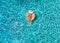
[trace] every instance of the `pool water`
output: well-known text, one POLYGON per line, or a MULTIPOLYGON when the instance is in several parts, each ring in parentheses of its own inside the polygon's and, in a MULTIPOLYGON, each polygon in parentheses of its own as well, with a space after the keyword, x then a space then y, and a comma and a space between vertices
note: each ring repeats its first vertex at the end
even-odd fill
POLYGON ((0 0, 0 43, 60 43, 60 0, 0 0), (28 25, 28 21, 26 19, 26 12, 29 10, 35 11, 34 12, 36 16, 36 17, 33 21, 29 22, 32 24, 28 25))

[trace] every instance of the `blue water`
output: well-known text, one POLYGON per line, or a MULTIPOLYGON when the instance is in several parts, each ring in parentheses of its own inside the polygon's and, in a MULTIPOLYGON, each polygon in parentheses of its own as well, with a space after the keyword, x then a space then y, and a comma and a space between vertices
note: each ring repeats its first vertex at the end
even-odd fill
POLYGON ((60 0, 0 0, 0 43, 60 43, 60 0), (36 15, 36 17, 34 21, 33 22, 32 20, 30 25, 28 25, 28 21, 26 19, 26 12, 29 10, 33 10, 36 15))

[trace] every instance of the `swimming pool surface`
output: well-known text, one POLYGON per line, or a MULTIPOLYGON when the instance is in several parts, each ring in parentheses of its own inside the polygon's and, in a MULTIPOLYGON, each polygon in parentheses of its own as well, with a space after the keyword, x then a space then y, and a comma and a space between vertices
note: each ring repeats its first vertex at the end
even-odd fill
POLYGON ((60 43, 60 0, 0 0, 0 43, 60 43), (26 12, 29 10, 33 10, 35 12, 36 16, 36 17, 34 21, 31 21, 31 23, 32 24, 28 25, 28 21, 26 19, 26 12))

